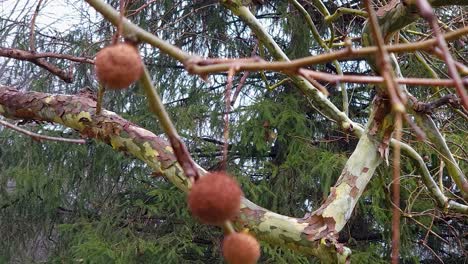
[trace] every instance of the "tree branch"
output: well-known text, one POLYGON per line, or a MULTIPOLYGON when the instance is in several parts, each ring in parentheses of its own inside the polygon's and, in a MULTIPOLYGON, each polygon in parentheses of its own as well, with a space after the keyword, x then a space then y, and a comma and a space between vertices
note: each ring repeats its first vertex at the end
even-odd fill
POLYGON ((48 52, 41 53, 25 51, 25 50, 10 48, 0 47, 0 56, 7 57, 19 60, 24 60, 29 61, 42 58, 53 58, 64 59, 76 62, 94 64, 94 60, 90 58, 73 56, 74 55, 63 54, 48 52))
POLYGON ((53 141, 70 143, 81 144, 85 144, 87 140, 81 139, 71 139, 58 137, 54 137, 38 134, 24 129, 12 124, 0 119, 0 125, 2 125, 6 127, 26 135, 38 141, 43 140, 53 141))
POLYGON ((71 73, 61 69, 54 65, 39 57, 36 57, 30 52, 22 50, 6 48, 0 47, 0 56, 4 57, 15 58, 13 59, 23 60, 31 62, 44 69, 55 75, 67 83, 73 83, 73 77, 71 73))
POLYGON ((454 107, 458 107, 459 105, 459 100, 455 94, 448 94, 434 101, 426 103, 419 101, 413 96, 409 96, 409 98, 411 102, 413 110, 416 112, 427 114, 432 114, 435 109, 445 105, 449 104, 454 107))
MULTIPOLYGON (((0 87, 0 114, 8 118, 43 121, 58 123, 76 130, 80 132, 82 136, 102 141, 110 145, 116 150, 130 154, 144 162, 159 175, 163 175, 182 191, 187 192, 190 181, 186 176, 182 167, 178 162, 168 142, 158 137, 151 132, 132 123, 112 112, 103 109, 101 115, 96 115, 96 101, 86 96, 74 95, 57 95, 35 92, 23 92, 7 87, 0 87)), ((312 222, 299 218, 288 217, 274 213, 256 205, 247 199, 243 197, 240 216, 234 222, 240 228, 245 227, 256 233, 257 237, 263 239, 288 246, 300 252, 331 260, 346 259, 351 251, 338 243, 332 243, 333 237, 327 235, 325 223, 319 216, 315 218, 318 222, 312 222)), ((204 169, 196 164, 199 174, 207 173, 204 169)))
POLYGON ((447 66, 450 77, 454 80, 457 93, 460 98, 463 107, 468 111, 468 95, 462 81, 457 69, 455 62, 451 55, 446 42, 443 37, 442 33, 438 24, 438 20, 433 11, 430 5, 427 0, 415 0, 417 5, 419 9, 420 15, 428 22, 432 29, 435 35, 437 42, 438 47, 441 51, 445 62, 447 66))

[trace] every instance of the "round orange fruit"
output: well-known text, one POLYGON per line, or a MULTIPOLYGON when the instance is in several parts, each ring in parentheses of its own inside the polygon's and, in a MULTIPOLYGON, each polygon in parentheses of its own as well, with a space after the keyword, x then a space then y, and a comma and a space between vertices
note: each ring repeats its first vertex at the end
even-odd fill
POLYGON ((230 176, 223 172, 212 172, 200 178, 195 182, 190 191, 188 197, 188 205, 192 215, 199 219, 202 223, 216 225, 220 225, 236 216, 239 212, 242 193, 238 183, 230 176))
POLYGON ((143 71, 143 66, 141 58, 135 46, 124 43, 121 43, 106 47, 101 50, 96 54, 95 63, 95 68, 97 77, 101 84, 110 89, 122 89, 126 88, 134 82, 139 79, 143 71))
POLYGON ((256 264, 260 256, 260 246, 256 239, 252 236, 248 234, 242 233, 233 233, 226 236, 223 241, 223 255, 226 261, 230 264, 256 264))

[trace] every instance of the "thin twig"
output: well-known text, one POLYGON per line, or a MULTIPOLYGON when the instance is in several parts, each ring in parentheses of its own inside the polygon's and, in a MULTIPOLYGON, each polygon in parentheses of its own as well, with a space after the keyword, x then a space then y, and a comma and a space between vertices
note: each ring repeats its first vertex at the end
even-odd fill
POLYGON ((400 208, 400 157, 401 151, 399 142, 401 141, 402 119, 402 115, 406 114, 404 106, 405 100, 404 94, 400 93, 398 85, 395 80, 395 74, 392 68, 388 51, 386 49, 384 39, 380 30, 376 14, 373 8, 370 0, 365 0, 365 6, 369 15, 368 19, 374 42, 377 43, 378 52, 377 53, 377 67, 385 81, 386 90, 390 97, 393 110, 395 114, 395 139, 398 143, 394 145, 393 152, 393 171, 392 194, 392 201, 394 205, 392 211, 392 247, 391 260, 392 264, 399 264, 400 233, 400 221, 401 215, 400 208))
POLYGON ((444 59, 445 63, 447 64, 448 72, 451 78, 455 81, 455 85, 457 93, 461 100, 463 107, 468 110, 468 95, 465 89, 460 76, 458 73, 457 68, 448 48, 447 44, 445 40, 438 24, 438 21, 430 4, 425 0, 416 0, 420 15, 429 23, 435 35, 438 47, 441 49, 444 59))
MULTIPOLYGON (((324 72, 309 70, 301 69, 300 71, 309 77, 329 82, 334 84, 339 83, 373 83, 377 84, 385 82, 384 78, 380 76, 354 75, 337 75, 324 72)), ((398 85, 399 84, 411 85, 420 86, 454 86, 455 82, 450 79, 444 79, 422 78, 394 78, 398 85)), ((462 83, 468 84, 468 78, 464 78, 462 83)))
MULTIPOLYGON (((468 67, 466 66, 462 63, 454 60, 455 65, 460 72, 461 73, 465 75, 468 75, 468 67)), ((435 47, 436 48, 432 49, 432 53, 438 57, 442 59, 444 59, 444 53, 439 49, 441 48, 435 47)))
POLYGON ((6 127, 26 135, 29 136, 35 140, 41 141, 42 140, 54 141, 61 142, 71 143, 80 144, 85 144, 87 140, 81 139, 72 139, 57 137, 47 136, 38 134, 24 129, 5 121, 0 119, 0 124, 6 127))
MULTIPOLYGON (((241 78, 237 86, 232 98, 231 102, 231 106, 234 106, 235 102, 236 102, 238 97, 245 82, 250 74, 250 72, 248 71, 246 71, 241 78)), ((257 40, 251 53, 251 57, 254 57, 257 51, 258 47, 258 40, 257 40)))
POLYGON ((231 110, 231 93, 233 82, 233 76, 235 73, 235 69, 231 68, 228 73, 227 82, 225 92, 225 107, 224 124, 223 137, 224 141, 223 148, 223 157, 221 165, 221 170, 226 170, 227 168, 228 155, 229 137, 229 113, 231 110))
POLYGON ((57 67, 56 65, 52 64, 41 58, 35 58, 35 54, 27 51, 15 49, 5 48, 0 47, 0 56, 12 58, 31 62, 55 75, 67 83, 73 83, 73 77, 71 72, 68 72, 57 67))
POLYGON ((231 100, 231 106, 235 106, 234 105, 236 102, 238 97, 241 92, 243 85, 244 87, 245 82, 250 74, 250 73, 251 72, 248 71, 244 72, 235 90, 231 100))
POLYGON ((444 261, 440 258, 441 257, 437 255, 431 247, 429 247, 425 241, 420 240, 419 243, 428 249, 437 259, 440 263, 444 264, 444 261))
POLYGON ((114 44, 118 43, 119 38, 122 34, 123 30, 123 20, 125 12, 126 6, 126 0, 120 0, 119 3, 119 22, 117 26, 117 31, 112 41, 112 44, 114 44))
POLYGON ((404 112, 405 96, 400 92, 397 84, 394 79, 395 76, 391 65, 389 53, 386 49, 384 39, 380 30, 377 17, 369 0, 365 0, 367 12, 369 13, 369 19, 368 17, 369 24, 373 37, 375 43, 377 43, 377 54, 376 60, 379 65, 377 65, 380 72, 385 81, 386 89, 391 100, 393 110, 397 112, 404 112))
MULTIPOLYGON (((140 81, 147 96, 150 108, 157 117, 164 131, 168 137, 178 162, 184 171, 185 176, 188 177, 192 184, 200 178, 200 168, 193 160, 186 146, 180 138, 158 94, 153 86, 148 70, 145 65, 143 65, 144 71, 140 79, 140 81)), ((222 226, 225 231, 233 232, 232 222, 228 220, 224 222, 222 226)), ((229 102, 231 97, 229 97, 227 97, 229 102)), ((231 104, 225 104, 229 107, 231 104)))
POLYGON ((342 7, 340 7, 331 15, 325 17, 325 22, 329 23, 333 22, 343 15, 346 14, 351 14, 356 16, 360 16, 365 18, 368 17, 368 13, 364 11, 350 8, 342 7))
MULTIPOLYGON (((392 201, 393 205, 392 212, 392 250, 391 259, 393 264, 399 263, 400 232, 400 220, 401 216, 400 205, 400 157, 401 153, 400 144, 398 143, 394 145, 393 152, 393 162, 392 201)), ((402 128, 402 117, 403 113, 396 112, 395 117, 395 135, 394 137, 397 142, 401 142, 402 128)))
POLYGON ((29 39, 29 45, 31 53, 36 51, 35 46, 35 21, 40 9, 41 3, 42 5, 42 0, 39 0, 34 13, 31 20, 30 30, 29 39))
MULTIPOLYGON (((315 40, 326 52, 330 52, 331 50, 323 40, 320 35, 317 28, 314 23, 310 15, 304 7, 296 0, 290 0, 293 4, 299 11, 305 19, 310 29, 315 40)), ((341 92, 342 96, 342 111, 347 115, 349 115, 349 103, 347 91, 345 85, 342 83, 337 83, 340 87, 341 92)), ((343 75, 341 67, 337 60, 333 60, 332 62, 336 69, 339 76, 343 75)), ((312 79, 308 78, 308 79, 315 87, 316 83, 313 83, 312 79)), ((325 6, 322 6, 322 12, 326 10, 325 6)), ((333 33, 333 27, 329 30, 333 33)))
MULTIPOLYGON (((61 79, 67 83, 71 83, 73 80, 72 73, 71 71, 67 72, 63 70, 41 58, 32 58, 28 59, 24 59, 31 62, 57 76, 61 79)), ((35 53, 35 36, 34 38, 35 32, 35 21, 40 9, 40 6, 43 0, 39 0, 32 18, 31 20, 29 38, 30 53, 35 53)))
POLYGON ((3 57, 13 58, 19 60, 25 60, 29 61, 41 58, 51 58, 64 59, 76 62, 86 63, 90 64, 94 64, 94 60, 90 58, 73 56, 74 55, 63 54, 50 52, 38 53, 19 49, 11 48, 0 47, 0 56, 3 57))
POLYGON ((439 170, 438 174, 438 178, 439 188, 443 189, 444 188, 443 181, 443 172, 445 165, 445 164, 443 160, 440 160, 439 170))
POLYGON ((152 0, 144 4, 138 8, 134 10, 132 10, 134 11, 126 16, 132 16, 137 14, 143 10, 143 9, 157 1, 159 0, 152 0))
POLYGON ((170 142, 173 149, 178 162, 182 167, 186 176, 193 181, 196 181, 199 177, 199 168, 193 160, 185 145, 181 139, 170 118, 158 94, 153 86, 149 73, 145 65, 144 68, 144 72, 140 78, 140 82, 148 98, 149 104, 151 111, 155 114, 158 119, 170 142))
POLYGON ((97 95, 96 114, 96 115, 100 115, 102 110, 102 104, 104 96, 104 95, 106 88, 104 84, 100 84, 99 87, 97 95))
POLYGON ((320 91, 326 96, 329 96, 329 92, 328 91, 325 87, 315 80, 315 78, 311 78, 311 76, 307 74, 306 70, 303 68, 302 68, 298 70, 298 74, 302 76, 308 80, 312 85, 320 91))
POLYGON ((425 103, 418 101, 415 97, 411 96, 410 97, 411 102, 412 101, 413 105, 413 109, 417 112, 428 113, 432 113, 434 109, 435 109, 444 105, 449 104, 454 106, 458 103, 458 99, 456 95, 454 94, 448 94, 436 100, 431 102, 425 103))
MULTIPOLYGON (((285 72, 290 72, 298 69, 302 67, 319 64, 341 59, 346 59, 359 58, 375 54, 378 50, 378 48, 374 46, 370 46, 357 49, 348 47, 328 53, 321 54, 288 61, 284 61, 268 62, 264 61, 254 62, 246 62, 240 65, 239 71, 250 71, 267 70, 285 72)), ((431 51, 436 43, 435 39, 428 40, 404 44, 386 45, 385 48, 388 52, 397 53, 403 53, 421 50, 426 50, 431 51)), ((196 74, 207 74, 227 71, 232 66, 228 62, 216 64, 212 64, 200 63, 204 61, 202 60, 195 61, 201 64, 192 63, 190 70, 191 73, 196 74)), ((468 27, 465 27, 445 34, 445 38, 448 40, 452 40, 468 34, 468 27)))

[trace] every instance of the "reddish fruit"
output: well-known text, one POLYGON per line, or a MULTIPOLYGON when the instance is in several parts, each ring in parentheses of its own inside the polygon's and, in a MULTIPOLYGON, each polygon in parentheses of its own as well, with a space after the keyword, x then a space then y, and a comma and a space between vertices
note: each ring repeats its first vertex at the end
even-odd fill
POLYGON ((248 234, 242 233, 232 233, 224 238, 223 243, 223 255, 226 261, 230 264, 252 264, 257 263, 260 256, 260 246, 256 239, 252 236, 248 234))
POLYGON ((200 178, 195 182, 190 191, 188 197, 188 203, 191 213, 203 223, 207 224, 220 225, 226 221, 236 216, 239 212, 242 192, 237 182, 231 177, 225 173, 221 172, 212 172, 200 178))
POLYGON ((136 47, 123 43, 110 46, 104 48, 97 53, 95 60, 95 69, 98 80, 109 89, 124 89, 134 82, 139 79, 143 71, 142 61, 136 47))

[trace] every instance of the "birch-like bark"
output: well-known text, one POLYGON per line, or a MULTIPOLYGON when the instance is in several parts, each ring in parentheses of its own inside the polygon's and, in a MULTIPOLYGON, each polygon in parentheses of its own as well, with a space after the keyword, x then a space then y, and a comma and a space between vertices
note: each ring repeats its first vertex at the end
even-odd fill
MULTIPOLYGON (((0 86, 0 115, 13 119, 43 121, 57 123, 76 130, 84 137, 101 141, 111 146, 117 151, 124 152, 144 162, 157 174, 165 177, 182 191, 187 192, 190 181, 184 174, 183 170, 177 160, 169 143, 151 132, 128 121, 113 112, 103 109, 100 115, 96 115, 96 101, 90 97, 75 95, 58 95, 35 92, 22 92, 12 88, 0 86)), ((243 197, 241 213, 234 223, 239 227, 244 227, 253 231, 259 238, 292 248, 302 253, 316 256, 326 263, 344 263, 350 255, 351 251, 336 242, 333 237, 325 237, 314 239, 310 237, 311 224, 303 219, 285 216, 274 213, 255 204, 243 197)), ((199 166, 199 171, 202 175, 207 172, 199 166)))

